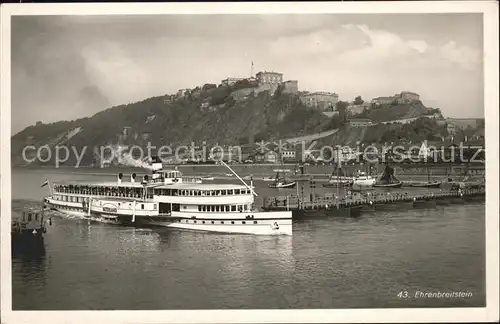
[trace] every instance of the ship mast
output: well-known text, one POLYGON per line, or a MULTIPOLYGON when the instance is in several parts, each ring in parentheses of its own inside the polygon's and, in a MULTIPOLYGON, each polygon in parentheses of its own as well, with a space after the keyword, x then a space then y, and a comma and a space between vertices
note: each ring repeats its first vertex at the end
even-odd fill
POLYGON ((232 172, 248 189, 250 189, 253 195, 258 196, 253 189, 253 184, 252 186, 248 186, 244 180, 231 168, 227 165, 224 161, 220 160, 221 164, 222 164, 232 172))

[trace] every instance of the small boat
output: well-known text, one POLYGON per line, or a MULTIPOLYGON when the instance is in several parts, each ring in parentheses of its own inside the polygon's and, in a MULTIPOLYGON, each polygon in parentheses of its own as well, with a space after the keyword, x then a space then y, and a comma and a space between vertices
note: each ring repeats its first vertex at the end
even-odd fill
POLYGON ((415 183, 415 182, 410 184, 410 187, 427 188, 438 188, 441 186, 441 182, 439 181, 432 181, 434 182, 429 182, 417 183, 419 182, 415 183))
POLYGON ((345 175, 341 167, 342 166, 339 166, 335 168, 326 184, 323 184, 323 187, 347 187, 352 185, 353 183, 353 178, 345 175))
POLYGON ((438 188, 441 186, 441 182, 439 181, 431 181, 430 178, 430 171, 428 167, 427 169, 427 174, 428 178, 427 182, 412 182, 410 185, 410 187, 426 188, 438 188))
POLYGON ((18 243, 22 244, 26 242, 31 242, 34 240, 43 240, 43 236, 46 231, 45 223, 44 218, 44 208, 25 207, 19 212, 16 211, 12 213, 11 232, 11 237, 13 246, 18 243))
POLYGON ((373 187, 380 188, 401 188, 403 183, 401 181, 398 183, 389 183, 385 184, 379 183, 374 184, 373 187))
POLYGON ((368 175, 364 172, 358 172, 358 174, 354 177, 353 182, 353 186, 368 187, 374 186, 376 182, 376 179, 369 175, 368 175))
POLYGON ((373 187, 382 188, 399 188, 402 186, 403 182, 397 179, 394 175, 394 170, 387 162, 385 168, 385 169, 373 185, 373 187))
POLYGON ((296 186, 296 182, 287 178, 286 175, 286 171, 281 170, 277 170, 277 173, 275 177, 274 182, 268 185, 269 188, 289 188, 287 189, 293 188, 296 186))
POLYGON ((268 185, 269 188, 285 188, 290 189, 295 187, 296 186, 296 182, 294 181, 289 181, 283 180, 285 181, 279 181, 268 185))

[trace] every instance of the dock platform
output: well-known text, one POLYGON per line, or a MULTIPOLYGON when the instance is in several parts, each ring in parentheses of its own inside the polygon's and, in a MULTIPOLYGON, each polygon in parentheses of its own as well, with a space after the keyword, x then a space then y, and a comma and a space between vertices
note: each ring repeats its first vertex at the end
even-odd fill
POLYGON ((296 195, 280 196, 270 197, 264 198, 262 209, 266 211, 276 211, 291 210, 296 215, 310 214, 310 212, 329 213, 336 215, 341 215, 354 216, 364 211, 372 211, 393 209, 399 206, 405 206, 405 208, 415 208, 439 205, 458 204, 473 200, 480 200, 485 198, 485 187, 455 190, 451 191, 405 192, 391 191, 393 192, 383 192, 374 191, 363 194, 349 195, 338 197, 332 194, 316 195, 311 195, 308 197, 300 197, 296 195))

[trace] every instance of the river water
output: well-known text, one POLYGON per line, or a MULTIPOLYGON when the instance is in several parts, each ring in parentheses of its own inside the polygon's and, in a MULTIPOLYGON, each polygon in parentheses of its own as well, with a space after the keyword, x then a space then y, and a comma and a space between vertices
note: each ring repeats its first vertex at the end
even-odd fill
MULTIPOLYGON (((31 253, 15 253, 12 260, 13 310, 89 310, 220 309, 355 308, 485 306, 485 203, 469 203, 423 209, 397 210, 367 214, 357 218, 333 217, 295 222, 293 237, 269 237, 189 232, 163 228, 143 229, 95 223, 54 215, 41 250, 31 253), (414 298, 417 292, 465 292, 468 298, 414 298), (401 298, 397 295, 405 290, 410 298, 401 298)), ((53 181, 68 180, 112 180, 115 175, 91 171, 27 170, 14 169, 12 175, 13 207, 41 201, 48 189, 39 187, 47 176, 53 181)), ((278 193, 257 180, 256 187, 261 196, 278 193)), ((318 187, 318 191, 333 190, 318 187)))

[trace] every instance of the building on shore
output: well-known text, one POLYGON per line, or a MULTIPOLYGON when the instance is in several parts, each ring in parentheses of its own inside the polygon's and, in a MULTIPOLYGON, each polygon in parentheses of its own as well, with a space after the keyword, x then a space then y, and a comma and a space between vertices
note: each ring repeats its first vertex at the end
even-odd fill
POLYGON ((239 81, 246 80, 246 78, 229 77, 221 81, 221 84, 224 86, 229 86, 233 85, 237 82, 239 81))
POLYGON ((457 132, 454 124, 452 123, 447 123, 447 131, 449 135, 455 135, 457 132))
POLYGON ((402 91, 402 92, 393 96, 386 96, 373 98, 371 102, 372 103, 376 105, 397 103, 400 104, 415 102, 420 100, 420 96, 416 93, 408 91, 402 91))
POLYGON ((238 89, 232 92, 231 92, 230 96, 233 97, 234 100, 238 102, 246 99, 250 96, 253 96, 254 94, 254 88, 241 88, 243 89, 238 89))
POLYGON ((306 93, 300 96, 300 99, 305 106, 312 108, 317 108, 320 110, 327 110, 334 111, 339 98, 338 94, 334 93, 326 92, 314 92, 310 93, 306 93))
POLYGON ((296 80, 289 80, 282 83, 284 93, 292 93, 294 94, 298 92, 298 81, 296 80))
POLYGON ((261 84, 276 84, 278 85, 283 83, 283 73, 263 71, 260 72, 256 74, 256 78, 260 85, 261 84))
POLYGON ((176 95, 176 98, 180 98, 185 96, 190 93, 191 90, 186 88, 187 89, 179 89, 176 95))
POLYGON ((364 103, 359 105, 356 105, 352 103, 350 103, 346 109, 346 112, 351 115, 356 115, 362 113, 365 109, 369 109, 371 104, 367 102, 364 103))

